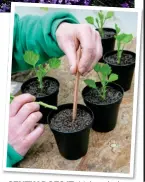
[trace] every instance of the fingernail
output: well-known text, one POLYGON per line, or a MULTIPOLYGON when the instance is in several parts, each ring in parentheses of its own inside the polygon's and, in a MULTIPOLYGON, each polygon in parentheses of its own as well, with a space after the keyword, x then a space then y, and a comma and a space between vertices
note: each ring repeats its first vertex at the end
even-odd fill
POLYGON ((39 124, 39 125, 40 128, 44 128, 44 125, 43 124, 39 124))
POLYGON ((37 99, 35 98, 37 97, 33 96, 34 101, 37 99))
POLYGON ((26 93, 25 95, 30 98, 34 101, 36 100, 36 97, 30 94, 31 93, 26 93))

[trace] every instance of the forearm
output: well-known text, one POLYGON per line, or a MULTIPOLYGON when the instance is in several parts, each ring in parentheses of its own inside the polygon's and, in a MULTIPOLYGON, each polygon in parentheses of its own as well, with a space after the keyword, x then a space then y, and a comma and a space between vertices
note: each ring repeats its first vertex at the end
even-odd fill
POLYGON ((12 71, 14 72, 19 71, 23 71, 28 69, 31 68, 29 65, 24 62, 23 58, 23 54, 24 54, 26 50, 32 50, 40 55, 40 59, 38 63, 39 64, 45 63, 49 58, 54 57, 60 57, 64 55, 63 51, 58 46, 56 37, 55 33, 59 25, 63 22, 74 23, 78 23, 77 19, 71 14, 66 12, 56 12, 54 13, 49 13, 41 17, 42 16, 26 16, 21 19, 20 20, 17 16, 15 19, 14 39, 13 42, 14 43, 13 50, 13 67, 12 71))

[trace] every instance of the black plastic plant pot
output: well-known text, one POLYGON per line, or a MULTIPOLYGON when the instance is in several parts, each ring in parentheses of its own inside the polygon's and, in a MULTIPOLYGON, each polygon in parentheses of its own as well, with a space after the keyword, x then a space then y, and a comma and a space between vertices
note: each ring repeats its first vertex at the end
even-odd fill
MULTIPOLYGON (((61 155, 65 158, 69 160, 76 160, 82 157, 87 154, 88 148, 89 138, 90 130, 92 126, 93 119, 94 117, 92 112, 90 109, 83 105, 78 104, 78 106, 77 113, 79 109, 80 110, 88 116, 89 116, 88 123, 87 125, 84 125, 84 127, 77 126, 76 122, 74 126, 73 123, 71 129, 65 129, 65 126, 63 126, 62 122, 65 123, 61 120, 69 120, 68 124, 71 121, 71 122, 75 122, 77 121, 72 121, 72 112, 73 104, 65 104, 63 105, 58 106, 58 110, 54 111, 51 112, 49 116, 48 114, 48 122, 52 132, 53 132, 59 151, 61 155), (56 115, 62 112, 67 111, 65 110, 70 110, 70 116, 69 114, 62 117, 56 115), (60 127, 64 128, 59 130, 59 129, 54 127, 54 123, 56 118, 57 118, 59 124, 57 124, 58 126, 62 124, 62 126, 60 127), (75 130, 74 128, 75 125, 75 130)), ((84 120, 82 120, 79 122, 85 123, 85 117, 84 115, 84 120)))
MULTIPOLYGON (((124 92, 121 86, 120 86, 116 84, 110 83, 108 86, 120 92, 121 96, 115 101, 111 103, 111 102, 107 104, 108 103, 102 103, 96 104, 98 103, 92 103, 91 100, 88 100, 87 97, 90 91, 93 90, 93 89, 87 86, 83 89, 82 94, 83 99, 87 107, 89 107, 92 111, 94 115, 94 121, 92 127, 92 129, 98 132, 108 132, 114 129, 116 125, 118 116, 119 108, 120 108, 120 104, 122 101, 122 97, 123 99, 124 92)), ((99 88, 101 85, 101 83, 100 82, 96 82, 96 86, 99 88)), ((94 99, 93 95, 91 99, 95 100, 95 97, 94 99)))
MULTIPOLYGON (((115 47, 115 37, 114 37, 116 33, 116 30, 112 28, 103 28, 105 36, 106 37, 101 38, 102 42, 103 51, 103 55, 107 53, 108 52, 113 51, 115 47)), ((103 62, 103 56, 100 61, 101 62, 103 62)), ((97 31, 99 30, 97 29, 96 29, 97 31)))
MULTIPOLYGON (((33 86, 35 86, 34 89, 36 86, 35 87, 36 82, 38 84, 37 78, 35 77, 28 80, 22 84, 21 88, 21 92, 24 93, 30 93, 30 94, 35 96, 36 97, 36 101, 38 102, 40 101, 50 105, 57 106, 58 95, 59 91, 59 83, 55 78, 49 77, 47 77, 47 76, 43 78, 43 82, 45 87, 44 90, 45 88, 45 95, 38 94, 36 89, 33 91, 33 86), (49 83, 47 88, 47 84, 44 83, 47 82, 45 83, 49 82, 50 83, 50 85, 49 85, 49 83), (49 87, 51 86, 52 88, 49 87), (52 85, 51 83, 53 83, 52 85), (30 88, 32 89, 29 89, 30 88)), ((42 119, 38 122, 40 123, 45 124, 47 124, 47 116, 52 110, 53 109, 46 108, 42 106, 40 106, 40 111, 43 115, 42 119)))
POLYGON ((123 53, 126 53, 124 54, 132 56, 132 61, 131 59, 130 63, 124 64, 118 64, 117 61, 114 63, 110 62, 108 58, 111 56, 116 55, 117 55, 117 51, 115 51, 109 52, 105 54, 103 60, 104 58, 104 62, 110 65, 112 69, 112 72, 118 74, 119 77, 117 81, 114 82, 116 83, 123 87, 124 91, 128 91, 131 87, 132 80, 134 72, 135 66, 135 61, 136 55, 135 53, 130 51, 124 50, 123 53))

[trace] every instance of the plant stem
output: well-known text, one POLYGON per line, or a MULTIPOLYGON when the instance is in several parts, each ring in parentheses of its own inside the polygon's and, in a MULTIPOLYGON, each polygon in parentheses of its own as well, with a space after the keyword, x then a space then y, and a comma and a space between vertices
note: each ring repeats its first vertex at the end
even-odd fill
POLYGON ((40 101, 39 102, 35 102, 42 106, 46 108, 51 108, 49 109, 57 110, 57 107, 55 106, 49 105, 40 101))
POLYGON ((103 89, 103 98, 105 101, 106 95, 106 86, 104 84, 103 89))
POLYGON ((97 74, 101 83, 102 87, 102 89, 101 87, 102 92, 101 94, 98 90, 100 96, 104 99, 102 100, 104 100, 106 96, 105 92, 106 94, 106 88, 105 83, 103 84, 100 76, 98 72, 97 73, 97 74))
POLYGON ((34 65, 33 70, 34 68, 35 76, 37 72, 37 71, 34 65))
POLYGON ((42 77, 39 81, 39 85, 42 92, 43 89, 43 84, 42 77))
POLYGON ((101 83, 101 79, 99 73, 97 71, 97 74, 99 78, 99 79, 101 83))

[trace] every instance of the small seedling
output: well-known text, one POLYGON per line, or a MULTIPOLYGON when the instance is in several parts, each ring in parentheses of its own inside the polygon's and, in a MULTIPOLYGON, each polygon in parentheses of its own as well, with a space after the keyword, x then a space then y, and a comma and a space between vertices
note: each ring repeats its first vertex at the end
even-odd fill
POLYGON ((97 73, 102 86, 101 87, 100 89, 97 88, 96 83, 94 80, 90 79, 87 79, 83 81, 87 84, 85 85, 87 85, 92 88, 96 89, 100 97, 101 97, 104 101, 106 97, 107 87, 108 83, 110 83, 114 81, 118 80, 118 75, 113 73, 112 72, 111 68, 108 64, 104 64, 102 65, 98 63, 98 64, 95 65, 94 69, 97 73))
POLYGON ((48 60, 48 64, 46 64, 45 68, 44 65, 40 65, 36 66, 38 63, 40 56, 39 58, 39 54, 34 53, 36 52, 30 51, 26 51, 23 57, 25 62, 33 67, 33 68, 38 79, 40 89, 42 90, 43 88, 43 77, 45 77, 48 72, 52 69, 56 69, 60 66, 61 62, 60 59, 56 58, 52 58, 48 60))
POLYGON ((115 24, 116 33, 115 38, 117 42, 117 63, 120 64, 122 55, 125 45, 132 41, 133 37, 133 35, 131 34, 120 33, 121 31, 121 29, 117 26, 119 25, 115 24))
POLYGON ((90 24, 94 25, 95 28, 99 27, 98 28, 99 32, 102 38, 104 37, 104 33, 103 28, 106 21, 107 20, 113 17, 114 16, 114 12, 110 11, 108 11, 105 15, 101 9, 98 13, 96 18, 95 19, 94 21, 94 17, 90 16, 86 17, 85 20, 90 24), (96 27, 95 22, 96 20, 97 25, 96 27))
MULTIPOLYGON (((55 110, 57 110, 57 107, 55 106, 49 105, 43 102, 39 101, 40 102, 35 102, 37 103, 41 106, 43 106, 43 107, 55 110)), ((12 102, 15 97, 11 94, 10 95, 10 104, 12 102)))

